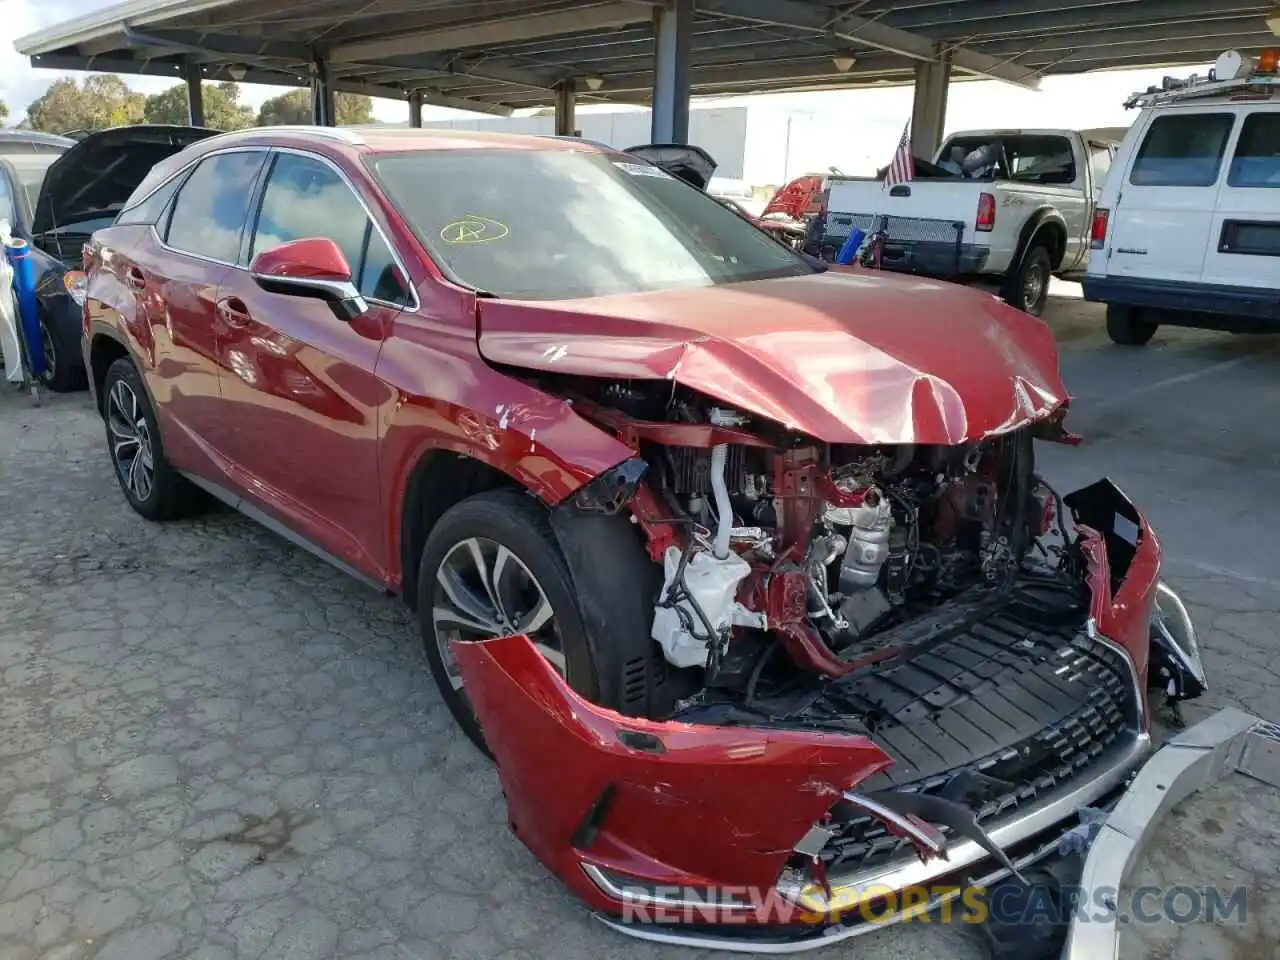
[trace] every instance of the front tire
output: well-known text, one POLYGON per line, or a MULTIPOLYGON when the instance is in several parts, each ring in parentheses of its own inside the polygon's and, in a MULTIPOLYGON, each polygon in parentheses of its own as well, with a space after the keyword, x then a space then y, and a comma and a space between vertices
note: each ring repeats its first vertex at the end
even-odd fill
POLYGON ((1039 317, 1043 314, 1047 301, 1052 273, 1052 263, 1048 248, 1037 243, 1027 251, 1014 274, 1008 277, 1003 295, 1006 302, 1032 316, 1039 317))
POLYGON ((1151 340, 1159 325, 1144 318, 1144 311, 1132 306, 1117 304, 1108 304, 1106 310, 1106 326, 1109 337, 1116 344, 1126 346, 1143 346, 1151 340))
POLYGON ((477 494, 450 508, 433 528, 424 546, 418 577, 418 616, 425 654, 445 703, 469 739, 483 752, 490 755, 477 718, 467 699, 451 645, 455 640, 464 642, 525 632, 577 693, 594 701, 599 693, 598 675, 570 572, 551 529, 545 508, 524 491, 504 489, 477 494))
POLYGON ((159 522, 177 518, 189 512, 197 499, 197 491, 166 459, 158 423, 139 373, 130 359, 122 357, 111 363, 104 378, 102 392, 108 449, 118 482, 131 508, 146 519, 159 522))

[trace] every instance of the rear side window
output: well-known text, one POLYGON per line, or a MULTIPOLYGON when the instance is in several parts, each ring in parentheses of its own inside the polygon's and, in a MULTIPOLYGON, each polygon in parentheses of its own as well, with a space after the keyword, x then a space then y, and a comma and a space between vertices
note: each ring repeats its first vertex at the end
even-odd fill
POLYGON ((216 155, 203 160, 181 186, 170 219, 166 241, 173 249, 225 263, 235 263, 238 258, 243 227, 249 217, 250 203, 256 181, 265 159, 264 151, 243 151, 216 155))
POLYGON ((1231 187, 1280 187, 1280 113, 1253 113, 1244 120, 1230 168, 1228 182, 1231 187))
POLYGON ((116 219, 115 224, 159 224, 163 214, 184 179, 179 175, 164 184, 144 199, 122 211, 116 219))
POLYGON ((1132 185, 1155 186, 1210 186, 1217 182, 1221 162, 1235 118, 1232 113, 1200 114, 1179 113, 1155 118, 1147 132, 1133 165, 1129 178, 1132 185))

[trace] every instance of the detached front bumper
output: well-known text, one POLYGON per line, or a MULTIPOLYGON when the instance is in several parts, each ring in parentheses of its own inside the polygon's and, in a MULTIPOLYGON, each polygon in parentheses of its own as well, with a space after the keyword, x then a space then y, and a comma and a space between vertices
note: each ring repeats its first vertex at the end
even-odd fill
MULTIPOLYGON (((1009 870, 978 843, 954 833, 947 837, 946 856, 921 860, 910 845, 815 873, 819 853, 832 838, 829 815, 850 793, 885 779, 895 760, 868 736, 804 729, 651 721, 627 717, 588 703, 572 691, 524 637, 511 637, 455 646, 466 687, 498 765, 514 833, 611 927, 632 937, 708 948, 781 953, 812 949, 933 909, 1003 877, 1009 870)), ((1125 680, 1127 710, 1123 731, 1090 749, 1087 763, 986 809, 979 821, 988 838, 1019 868, 1053 853, 1083 807, 1111 807, 1151 750, 1145 685, 1160 563, 1160 545, 1141 515, 1115 486, 1105 480, 1066 498, 1085 534, 1091 603, 1078 637, 1082 649, 1102 647, 1125 680)), ((1075 734, 1066 727, 1043 732, 1050 738, 1075 734)))

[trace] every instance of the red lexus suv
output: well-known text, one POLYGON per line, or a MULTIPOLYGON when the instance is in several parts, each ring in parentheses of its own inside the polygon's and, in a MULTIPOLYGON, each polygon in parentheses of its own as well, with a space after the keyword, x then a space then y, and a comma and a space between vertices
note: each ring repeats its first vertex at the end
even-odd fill
POLYGON ((209 137, 160 163, 86 249, 85 357, 117 479, 132 508, 152 521, 175 519, 213 495, 416 609, 426 653, 444 698, 470 737, 495 757, 517 833, 562 879, 624 932, 672 941, 685 935, 634 912, 705 901, 710 916, 688 936, 801 940, 858 932, 845 913, 871 878, 912 885, 998 875, 1049 851, 1078 808, 1112 800, 1150 749, 1147 680, 1167 700, 1199 695, 1205 681, 1187 611, 1159 581, 1160 545, 1139 510, 1106 479, 1059 498, 1034 467, 1037 442, 1073 443, 1053 337, 1044 324, 974 289, 823 264, 791 250, 660 165, 581 140, 442 132, 272 128, 209 137), (781 900, 723 892, 767 888, 781 900))

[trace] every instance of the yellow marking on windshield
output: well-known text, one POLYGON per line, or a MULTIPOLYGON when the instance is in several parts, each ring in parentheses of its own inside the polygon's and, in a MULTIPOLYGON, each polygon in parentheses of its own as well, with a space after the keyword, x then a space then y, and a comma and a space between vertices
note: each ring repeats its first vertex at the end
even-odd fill
POLYGON ((495 219, 468 214, 461 218, 445 225, 440 232, 440 237, 443 242, 450 244, 470 244, 483 243, 502 239, 508 235, 509 229, 505 224, 495 219))

